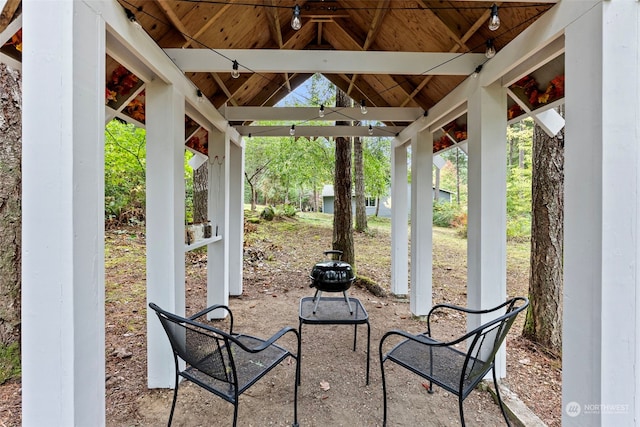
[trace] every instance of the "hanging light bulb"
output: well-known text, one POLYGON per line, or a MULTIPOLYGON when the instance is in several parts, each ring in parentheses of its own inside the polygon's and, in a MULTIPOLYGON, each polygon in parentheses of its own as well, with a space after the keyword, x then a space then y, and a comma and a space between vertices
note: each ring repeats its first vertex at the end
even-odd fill
POLYGON ((291 136, 294 136, 295 134, 295 125, 294 123, 291 127, 289 132, 291 136))
POLYGON ((487 58, 491 58, 495 56, 496 52, 493 41, 493 39, 487 39, 486 44, 486 48, 485 55, 487 58))
POLYGON ((300 16, 301 11, 300 6, 296 4, 294 8, 293 14, 291 20, 291 27, 296 31, 300 29, 302 25, 301 19, 300 16))
POLYGON ((324 104, 323 106, 321 103, 319 110, 318 115, 319 113, 319 117, 321 117, 321 118, 325 116, 324 104))
POLYGON ((363 114, 367 114, 368 111, 366 106, 366 102, 363 98, 363 100, 361 100, 361 113, 363 114))
POLYGON ((203 94, 200 89, 197 89, 197 98, 198 96, 197 102, 202 103, 204 103, 205 99, 203 95, 203 94))
POLYGON ((368 129, 368 133, 369 135, 373 135, 374 131, 373 133, 373 128, 371 124, 369 124, 368 129))
POLYGON ((474 78, 477 78, 479 74, 482 69, 482 64, 481 64, 479 65, 478 65, 472 74, 473 79, 474 78))
POLYGON ((238 60, 233 60, 232 70, 231 74, 232 78, 236 79, 239 78, 240 75, 239 70, 239 65, 237 61, 238 60))
POLYGON ((496 31, 500 26, 500 19, 498 15, 498 6, 494 3, 491 8, 491 12, 488 26, 491 31, 496 31))

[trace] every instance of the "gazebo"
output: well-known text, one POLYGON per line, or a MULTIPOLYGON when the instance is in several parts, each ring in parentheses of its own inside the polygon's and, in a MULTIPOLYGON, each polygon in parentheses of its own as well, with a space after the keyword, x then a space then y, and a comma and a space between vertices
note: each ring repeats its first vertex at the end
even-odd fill
MULTIPOLYGON (((509 120, 529 114, 551 135, 565 126, 565 205, 563 369, 563 424, 581 426, 636 425, 640 416, 640 353, 639 240, 640 170, 640 3, 635 0, 547 0, 492 3, 481 1, 308 0, 294 1, 170 1, 86 0, 32 1, 2 0, 0 60, 23 71, 22 389, 24 426, 105 425, 104 276, 104 125, 115 116, 147 127, 147 298, 176 313, 184 313, 184 251, 184 206, 183 166, 185 145, 222 172, 210 176, 210 216, 216 218, 219 234, 199 243, 208 247, 208 303, 224 303, 242 291, 243 175, 243 139, 253 131, 269 135, 289 134, 289 127, 256 128, 247 124, 257 120, 320 120, 318 108, 276 108, 272 105, 314 73, 321 73, 368 109, 366 119, 384 122, 373 134, 394 136, 392 160, 393 234, 392 293, 409 295, 412 312, 420 316, 431 308, 431 172, 434 153, 458 144, 469 154, 468 305, 487 308, 506 298, 505 129, 509 120), (542 87, 563 75, 567 86, 543 102, 524 95, 523 80, 534 78, 542 87), (109 86, 110 77, 126 74, 136 76, 127 93, 109 86), (411 197, 411 258, 416 260, 408 273, 407 198, 411 197), (499 13, 503 28, 494 38, 485 27, 499 13), (407 194, 407 149, 411 150, 412 187, 407 194), (299 13, 300 29, 289 28, 292 13, 299 13), (564 102, 566 123, 552 109, 564 102), (144 117, 133 115, 135 103, 144 103, 144 117), (497 53, 484 55, 490 40, 497 53)), ((172 387, 173 360, 158 323, 148 322, 148 387, 172 387)), ((367 136, 366 126, 296 126, 296 136, 367 136)), ((326 105, 325 120, 362 120, 360 106, 341 110, 326 105)), ((506 375, 504 353, 498 363, 500 376, 506 375)))

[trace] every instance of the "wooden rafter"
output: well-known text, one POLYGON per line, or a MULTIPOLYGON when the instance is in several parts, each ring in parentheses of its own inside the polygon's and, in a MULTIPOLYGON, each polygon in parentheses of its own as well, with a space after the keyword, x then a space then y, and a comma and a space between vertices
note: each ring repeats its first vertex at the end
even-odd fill
POLYGON ((21 0, 8 0, 4 6, 0 15, 0 34, 4 31, 11 22, 14 16, 16 11, 21 4, 21 0))
POLYGON ((167 0, 156 0, 158 5, 165 15, 169 21, 176 29, 182 36, 186 41, 190 41, 190 35, 187 29, 183 23, 176 14, 171 6, 171 2, 167 0))
POLYGON ((227 97, 228 102, 231 102, 233 106, 238 106, 237 102, 231 93, 229 89, 217 73, 210 73, 210 74, 214 80, 225 94, 227 97))

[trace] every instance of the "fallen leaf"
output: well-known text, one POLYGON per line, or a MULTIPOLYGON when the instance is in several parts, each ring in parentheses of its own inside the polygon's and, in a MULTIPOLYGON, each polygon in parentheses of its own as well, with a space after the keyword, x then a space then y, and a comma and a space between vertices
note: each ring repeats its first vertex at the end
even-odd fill
POLYGON ((323 380, 323 381, 320 382, 320 388, 325 391, 328 391, 330 388, 330 386, 328 382, 323 380))

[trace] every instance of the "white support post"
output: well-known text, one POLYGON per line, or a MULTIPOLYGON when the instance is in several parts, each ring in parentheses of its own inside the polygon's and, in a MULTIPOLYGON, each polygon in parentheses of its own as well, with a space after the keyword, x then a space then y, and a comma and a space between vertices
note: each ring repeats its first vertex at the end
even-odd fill
POLYGON ((395 146, 392 142, 391 163, 391 174, 392 178, 391 185, 392 214, 391 221, 391 255, 392 259, 391 272, 391 292, 395 295, 407 296, 408 292, 408 190, 407 148, 406 144, 399 146, 395 146))
POLYGON ((640 193, 640 85, 638 78, 640 71, 640 2, 633 0, 602 2, 568 26, 565 33, 566 111, 565 154, 565 209, 563 347, 563 387, 562 424, 568 426, 635 426, 640 418, 640 395, 638 385, 640 358, 640 331, 638 317, 640 306, 639 211, 640 193))
MULTIPOLYGON (((507 93, 498 83, 487 87, 479 87, 470 98, 468 106, 469 161, 468 172, 469 191, 468 202, 468 269, 467 302, 469 309, 486 309, 496 306, 505 301, 506 297, 506 138, 507 117, 506 113, 507 93)), ((499 378, 506 376, 506 354, 503 347, 496 357, 496 372, 499 378)), ((468 321, 468 330, 472 330, 490 318, 479 319, 475 316, 468 321)))
POLYGON ((229 183, 228 211, 229 219, 227 237, 229 244, 228 266, 229 274, 229 294, 238 296, 242 294, 243 288, 242 282, 243 278, 243 244, 244 222, 244 148, 229 141, 228 145, 229 149, 228 161, 229 171, 228 177, 229 183))
MULTIPOLYGON (((181 315, 185 314, 185 230, 184 139, 184 97, 171 85, 156 80, 147 84, 146 95, 147 160, 146 166, 147 202, 146 212, 147 232, 146 240, 147 252, 147 302, 153 302, 168 311, 181 315)), ((155 313, 150 309, 147 309, 147 328, 148 388, 174 388, 174 363, 171 349, 165 333, 155 313)))
POLYGON ((414 135, 411 141, 411 169, 412 173, 411 200, 411 280, 410 306, 411 312, 415 315, 427 315, 432 306, 432 236, 433 196, 432 184, 433 168, 433 134, 427 130, 423 130, 414 135))
POLYGON ((43 2, 27 1, 22 4, 24 25, 23 78, 22 241, 22 426, 105 426, 104 212, 104 110, 105 22, 83 2, 67 1, 43 2))
MULTIPOLYGON (((230 143, 224 132, 211 129, 208 133, 209 174, 209 199, 208 208, 214 231, 219 236, 223 239, 208 246, 207 273, 207 306, 218 304, 228 305, 229 296, 229 269, 228 264, 229 243, 227 234, 229 213, 227 200, 229 191, 228 180, 227 147, 230 143)), ((217 310, 210 314, 209 319, 227 315, 224 311, 217 310)))

